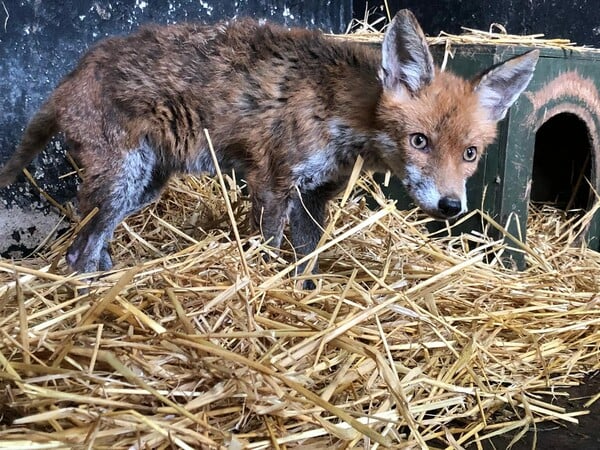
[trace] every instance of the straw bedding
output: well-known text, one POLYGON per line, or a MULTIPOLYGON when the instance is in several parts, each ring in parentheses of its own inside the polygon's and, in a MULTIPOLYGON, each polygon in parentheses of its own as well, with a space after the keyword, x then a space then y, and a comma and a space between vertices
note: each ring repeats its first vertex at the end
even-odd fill
MULTIPOLYGON (((461 27, 462 33, 458 35, 441 31, 438 36, 427 37, 428 45, 444 45, 448 52, 453 46, 468 45, 510 45, 560 49, 566 51, 581 51, 598 52, 600 49, 584 46, 580 46, 566 38, 548 38, 542 33, 527 35, 520 35, 510 34, 502 24, 492 23, 487 31, 474 29, 466 27, 461 27)), ((355 19, 349 24, 346 35, 330 35, 334 38, 370 43, 379 43, 383 41, 384 33, 380 30, 385 28, 390 20, 390 16, 372 20, 371 12, 367 11, 364 19, 355 19)))
MULTIPOLYGON (((368 175, 362 177, 329 209, 330 223, 320 257, 322 271, 315 291, 300 291, 286 251, 266 262, 261 254, 269 251, 246 226, 248 203, 232 178, 222 180, 231 203, 226 203, 218 179, 190 177, 172 182, 160 201, 119 226, 112 248, 118 268, 90 284, 79 276, 66 276, 63 255, 71 234, 55 239, 43 254, 18 261, 0 259, 0 448, 188 449, 209 448, 462 448, 496 434, 534 429, 541 420, 573 424, 584 411, 568 411, 554 405, 555 399, 580 382, 584 374, 600 368, 600 255, 577 244, 577 234, 590 216, 566 218, 563 213, 547 207, 533 208, 528 226, 528 244, 522 248, 530 267, 521 273, 501 267, 504 244, 480 234, 431 237, 419 211, 397 211, 368 175), (373 210, 367 207, 364 192, 369 192, 380 205, 373 210), (240 239, 233 233, 228 213, 235 217, 240 239)), ((495 224, 484 216, 486 229, 495 224)))

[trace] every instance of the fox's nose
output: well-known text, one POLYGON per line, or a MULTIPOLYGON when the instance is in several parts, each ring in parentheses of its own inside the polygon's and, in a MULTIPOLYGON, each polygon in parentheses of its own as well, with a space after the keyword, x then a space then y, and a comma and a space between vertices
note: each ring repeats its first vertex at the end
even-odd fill
POLYGON ((447 196, 440 198, 438 205, 438 210, 444 217, 449 218, 456 216, 461 213, 462 209, 462 203, 460 199, 447 196))

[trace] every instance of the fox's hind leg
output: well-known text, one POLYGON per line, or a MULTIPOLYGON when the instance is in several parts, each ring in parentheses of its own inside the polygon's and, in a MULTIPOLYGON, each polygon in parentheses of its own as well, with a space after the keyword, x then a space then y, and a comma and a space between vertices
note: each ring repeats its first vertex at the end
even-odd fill
POLYGON ((99 270, 108 270, 113 266, 109 250, 109 243, 117 225, 128 216, 155 200, 169 177, 169 173, 157 164, 155 152, 146 143, 138 148, 124 153, 115 152, 109 155, 102 151, 96 152, 93 161, 89 157, 83 160, 96 162, 85 168, 84 180, 79 192, 79 208, 83 218, 95 208, 99 208, 97 212, 87 224, 81 229, 67 253, 67 263, 71 269, 80 273, 87 273, 99 270), (98 164, 103 154, 107 158, 98 164))

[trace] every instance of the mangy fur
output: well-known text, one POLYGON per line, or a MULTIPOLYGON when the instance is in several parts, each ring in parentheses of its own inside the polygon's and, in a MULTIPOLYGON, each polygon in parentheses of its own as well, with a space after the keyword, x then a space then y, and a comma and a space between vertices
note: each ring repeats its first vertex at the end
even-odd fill
MULTIPOLYGON (((417 55, 414 66, 391 82, 385 77, 410 66, 406 61, 382 61, 381 51, 363 45, 329 39, 318 32, 299 29, 290 30, 248 19, 210 26, 194 24, 144 27, 132 35, 103 40, 84 55, 77 67, 59 85, 28 126, 16 154, 0 172, 0 186, 7 185, 57 131, 64 132, 71 153, 84 169, 78 207, 84 216, 97 206, 98 215, 79 232, 66 257, 71 269, 84 273, 111 268, 109 245, 114 229, 124 218, 155 200, 173 173, 215 172, 203 130, 208 129, 222 170, 233 168, 243 173, 250 191, 253 223, 276 248, 280 244, 285 224, 290 223, 292 244, 299 256, 313 251, 320 238, 327 202, 343 188, 359 154, 368 170, 394 171, 425 210, 437 216, 437 195, 458 197, 464 202, 464 183, 477 164, 463 164, 462 151, 471 144, 481 150, 494 139, 496 118, 487 113, 476 88, 486 76, 467 82, 449 73, 433 73, 417 55), (435 148, 428 153, 411 149, 407 141, 414 132, 426 132, 435 148)), ((400 35, 414 34, 418 40, 404 44, 409 56, 425 39, 411 14, 403 11, 394 32, 400 35)))

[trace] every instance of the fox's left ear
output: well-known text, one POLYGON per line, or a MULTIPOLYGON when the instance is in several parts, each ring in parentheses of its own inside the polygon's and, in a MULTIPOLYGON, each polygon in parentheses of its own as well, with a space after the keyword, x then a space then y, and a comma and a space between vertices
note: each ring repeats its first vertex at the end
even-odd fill
POLYGON ((504 118, 508 110, 528 85, 531 79, 539 57, 539 50, 532 50, 524 54, 510 59, 498 65, 493 67, 481 75, 475 81, 475 92, 478 93, 481 106, 488 111, 490 120, 498 121, 504 118))

